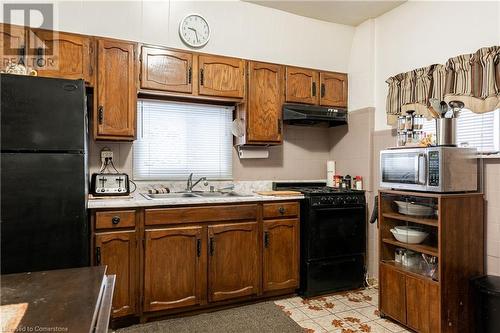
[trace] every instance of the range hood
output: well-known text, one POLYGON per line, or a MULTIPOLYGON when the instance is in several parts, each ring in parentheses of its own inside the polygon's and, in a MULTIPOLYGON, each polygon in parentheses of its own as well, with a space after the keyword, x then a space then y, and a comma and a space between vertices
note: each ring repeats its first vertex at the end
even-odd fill
POLYGON ((283 105, 283 119, 285 123, 295 125, 313 126, 320 125, 332 127, 336 126, 345 125, 347 124, 347 109, 344 108, 316 106, 299 104, 290 104, 288 103, 283 105))

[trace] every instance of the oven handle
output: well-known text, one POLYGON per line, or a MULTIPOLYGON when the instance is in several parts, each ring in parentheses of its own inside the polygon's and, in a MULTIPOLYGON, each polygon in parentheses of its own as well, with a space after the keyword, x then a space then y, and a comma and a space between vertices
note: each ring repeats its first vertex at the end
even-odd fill
POLYGON ((323 267, 333 266, 336 265, 349 262, 355 262, 356 260, 357 259, 353 257, 349 257, 342 260, 338 260, 333 262, 325 263, 321 263, 320 266, 323 267))
POLYGON ((312 209, 316 211, 320 211, 333 210, 337 211, 344 210, 356 210, 361 209, 365 210, 367 208, 364 206, 354 206, 350 207, 335 207, 321 208, 317 208, 313 207, 312 209))
POLYGON ((418 184, 420 185, 424 185, 426 184, 426 180, 427 168, 426 158, 425 154, 421 153, 419 153, 418 158, 418 162, 417 160, 418 165, 417 169, 418 175, 418 184))

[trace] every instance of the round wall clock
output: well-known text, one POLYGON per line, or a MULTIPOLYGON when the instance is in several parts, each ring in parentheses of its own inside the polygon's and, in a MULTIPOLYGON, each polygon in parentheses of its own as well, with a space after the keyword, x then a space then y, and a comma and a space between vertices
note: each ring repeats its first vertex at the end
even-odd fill
POLYGON ((194 48, 200 48, 207 44, 210 38, 210 28, 208 23, 204 17, 198 14, 189 14, 181 20, 179 27, 179 34, 182 41, 187 45, 194 48))

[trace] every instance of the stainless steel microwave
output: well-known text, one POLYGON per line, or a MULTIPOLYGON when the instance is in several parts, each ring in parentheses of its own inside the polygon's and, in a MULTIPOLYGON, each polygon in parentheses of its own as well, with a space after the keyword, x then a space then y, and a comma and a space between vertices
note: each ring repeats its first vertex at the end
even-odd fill
POLYGON ((477 150, 474 148, 444 147, 429 147, 425 148, 408 148, 384 150, 380 152, 380 187, 387 188, 432 192, 458 192, 477 191, 477 160, 476 158, 477 150))

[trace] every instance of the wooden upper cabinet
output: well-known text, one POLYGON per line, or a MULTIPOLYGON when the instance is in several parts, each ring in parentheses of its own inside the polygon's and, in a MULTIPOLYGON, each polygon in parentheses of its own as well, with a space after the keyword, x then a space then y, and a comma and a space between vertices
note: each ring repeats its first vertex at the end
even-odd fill
POLYGON ((20 59, 24 61, 24 57, 26 53, 26 29, 23 27, 0 23, 0 41, 2 61, 2 67, 6 66, 7 62, 12 62, 19 63, 20 59))
POLYGON ((198 55, 199 75, 199 94, 201 95, 236 98, 243 98, 245 91, 245 61, 241 59, 209 55, 198 55))
POLYGON ((332 73, 320 72, 320 105, 324 106, 328 106, 347 107, 348 100, 348 83, 347 74, 336 73, 332 73))
POLYGON ((137 258, 136 253, 136 247, 137 247, 135 231, 125 231, 123 232, 114 232, 95 234, 95 253, 96 263, 107 266, 106 274, 115 274, 116 278, 115 287, 113 296, 112 317, 119 317, 134 314, 136 311, 136 262, 137 258))
POLYGON ((282 220, 264 221, 264 237, 263 241, 264 245, 263 279, 263 290, 266 291, 291 288, 297 288, 299 281, 299 219, 286 219, 282 220))
POLYGON ((248 62, 248 95, 247 120, 248 142, 282 143, 282 111, 284 92, 284 75, 283 66, 279 65, 254 62, 248 62))
POLYGON ((311 69, 307 69, 291 67, 286 67, 286 102, 312 104, 318 104, 318 72, 311 69))
POLYGON ((192 53, 172 51, 160 48, 146 47, 142 47, 141 60, 141 73, 140 84, 142 89, 152 89, 173 92, 188 93, 192 93, 192 77, 193 55, 192 53))
POLYGON ((98 39, 97 44, 98 67, 97 78, 97 106, 95 109, 96 139, 132 140, 135 138, 137 99, 135 61, 136 43, 104 39, 98 39))
POLYGON ((381 263, 380 268, 380 293, 384 294, 380 302, 380 309, 383 315, 387 315, 397 320, 402 323, 406 323, 406 297, 405 274, 395 269, 381 263))
POLYGON ((232 223, 212 226, 208 226, 209 248, 209 292, 208 290, 209 301, 219 301, 256 294, 259 292, 261 272, 260 267, 260 255, 258 237, 258 222, 248 222, 246 223, 232 223))
POLYGON ((94 70, 93 41, 90 37, 53 31, 31 29, 29 35, 30 39, 36 50, 37 64, 36 69, 39 76, 63 78, 68 79, 83 79, 88 83, 93 84, 94 70))
POLYGON ((145 230, 145 237, 146 241, 145 254, 144 289, 144 311, 152 311, 183 307, 199 304, 205 300, 206 290, 206 250, 202 243, 202 226, 193 226, 191 227, 175 227, 163 229, 145 230))

